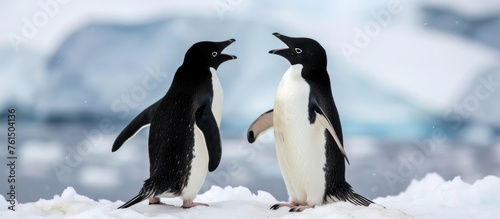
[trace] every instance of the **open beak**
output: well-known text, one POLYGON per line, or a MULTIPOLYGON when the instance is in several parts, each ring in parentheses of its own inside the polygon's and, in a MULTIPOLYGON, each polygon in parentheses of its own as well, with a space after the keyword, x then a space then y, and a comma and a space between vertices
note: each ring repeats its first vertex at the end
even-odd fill
POLYGON ((292 51, 290 48, 290 44, 289 46, 290 40, 291 38, 287 36, 277 33, 273 33, 274 37, 275 36, 288 46, 287 48, 276 49, 269 51, 269 53, 274 54, 276 54, 285 57, 291 55, 293 55, 292 51))
MULTIPOLYGON (((238 58, 234 55, 227 54, 221 53, 220 56, 223 60, 223 62, 226 61, 234 59, 236 59, 238 58)), ((221 51, 223 50, 231 44, 236 41, 235 39, 231 39, 226 41, 220 42, 221 44, 221 51)))

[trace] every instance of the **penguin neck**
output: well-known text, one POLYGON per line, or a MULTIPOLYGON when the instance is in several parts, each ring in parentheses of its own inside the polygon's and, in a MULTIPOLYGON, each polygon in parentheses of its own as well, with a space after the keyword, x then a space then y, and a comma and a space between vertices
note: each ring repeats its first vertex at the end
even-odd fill
POLYGON ((194 65, 190 64, 186 65, 184 62, 184 64, 180 66, 176 73, 174 77, 174 80, 179 79, 187 80, 191 83, 199 82, 202 83, 207 80, 211 80, 212 74, 209 66, 199 65, 194 65))
POLYGON ((295 78, 302 78, 303 65, 301 64, 294 64, 290 66, 290 67, 287 71, 285 75, 286 77, 295 78))
POLYGON ((302 60, 294 59, 296 60, 288 59, 290 63, 292 66, 297 65, 302 65, 304 70, 308 71, 312 71, 325 70, 326 72, 327 66, 327 62, 326 57, 317 57, 313 58, 308 58, 304 60, 302 60))
POLYGON ((328 73, 326 69, 326 66, 318 65, 307 65, 297 64, 291 66, 301 66, 300 70, 298 71, 301 73, 301 77, 305 79, 307 81, 314 81, 329 80, 328 75, 328 73))

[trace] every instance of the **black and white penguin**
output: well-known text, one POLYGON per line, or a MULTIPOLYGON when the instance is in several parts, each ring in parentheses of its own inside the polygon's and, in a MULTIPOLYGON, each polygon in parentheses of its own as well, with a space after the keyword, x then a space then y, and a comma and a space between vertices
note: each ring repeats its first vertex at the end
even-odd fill
POLYGON ((272 50, 269 53, 284 56, 292 65, 285 73, 281 80, 276 93, 274 108, 258 117, 248 130, 248 142, 253 143, 261 132, 274 126, 275 142, 279 164, 290 199, 288 203, 280 203, 273 205, 271 209, 277 209, 283 206, 289 206, 291 212, 299 211, 319 205, 340 201, 348 201, 356 205, 368 206, 373 202, 355 193, 345 179, 345 164, 344 159, 349 162, 344 151, 342 131, 339 116, 332 94, 329 76, 327 70, 327 59, 325 50, 317 41, 307 38, 294 38, 275 33, 273 34, 286 44, 288 48, 272 50))
POLYGON ((138 195, 118 208, 126 208, 149 198, 150 204, 161 204, 159 197, 180 197, 183 201, 182 208, 189 208, 199 205, 208 206, 207 204, 193 202, 206 177, 207 171, 213 172, 219 164, 222 150, 219 130, 222 114, 223 93, 216 72, 219 65, 228 60, 236 59, 236 56, 220 53, 235 40, 231 39, 223 42, 199 42, 190 47, 186 54, 183 62, 175 74, 170 88, 165 96, 139 114, 119 135, 115 141, 112 150, 113 152, 119 149, 127 140, 131 138, 142 128, 150 125, 149 140, 150 178, 146 180, 138 195))

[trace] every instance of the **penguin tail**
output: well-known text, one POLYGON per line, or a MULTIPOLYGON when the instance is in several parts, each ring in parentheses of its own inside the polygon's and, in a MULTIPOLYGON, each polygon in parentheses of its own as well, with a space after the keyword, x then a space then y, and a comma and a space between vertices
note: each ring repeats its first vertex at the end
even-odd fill
POLYGON ((346 197, 347 201, 348 201, 355 205, 362 206, 368 206, 373 203, 372 201, 358 194, 351 190, 346 194, 346 197))
POLYGON ((150 197, 147 197, 142 194, 139 194, 133 198, 118 208, 118 209, 122 209, 127 208, 140 202, 150 197))
POLYGON ((138 195, 133 198, 118 208, 118 209, 122 209, 127 208, 140 202, 152 196, 157 195, 155 191, 156 191, 156 187, 154 182, 155 181, 150 178, 144 182, 144 184, 138 195))
POLYGON ((370 200, 354 192, 350 186, 350 185, 347 184, 343 187, 338 187, 334 189, 329 194, 325 196, 325 202, 328 203, 340 201, 347 201, 355 205, 362 206, 370 206, 368 205, 375 203, 370 200))

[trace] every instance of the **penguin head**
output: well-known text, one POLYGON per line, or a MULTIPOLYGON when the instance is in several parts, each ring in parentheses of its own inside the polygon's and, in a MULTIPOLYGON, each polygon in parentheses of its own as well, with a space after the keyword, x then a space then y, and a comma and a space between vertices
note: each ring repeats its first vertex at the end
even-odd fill
POLYGON ((216 42, 204 41, 196 43, 192 46, 189 49, 186 53, 184 60, 184 64, 203 66, 208 67, 212 67, 216 69, 224 62, 230 60, 238 58, 233 55, 223 54, 222 51, 224 49, 235 41, 235 39, 231 39, 229 40, 220 42, 216 42))
POLYGON ((293 65, 297 64, 301 64, 305 67, 313 68, 322 67, 326 67, 326 53, 323 47, 316 41, 312 39, 308 38, 300 38, 290 37, 277 33, 272 33, 274 35, 288 46, 288 48, 270 50, 269 53, 279 55, 285 58, 293 65))

